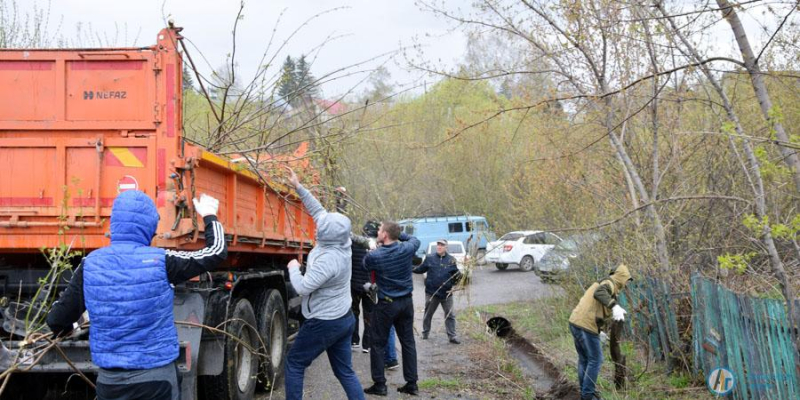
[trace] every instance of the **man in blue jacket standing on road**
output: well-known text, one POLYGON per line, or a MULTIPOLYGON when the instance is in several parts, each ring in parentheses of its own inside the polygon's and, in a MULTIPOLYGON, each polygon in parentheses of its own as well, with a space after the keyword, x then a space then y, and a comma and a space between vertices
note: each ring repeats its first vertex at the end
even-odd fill
POLYGON ((370 356, 373 385, 363 391, 368 394, 387 396, 387 389, 384 368, 384 349, 387 344, 390 327, 394 326, 402 348, 403 374, 407 384, 399 388, 398 392, 414 395, 418 394, 417 360, 413 330, 414 312, 412 294, 413 289, 412 268, 412 259, 420 244, 419 240, 402 232, 401 227, 394 221, 383 221, 378 232, 378 242, 383 245, 371 252, 365 258, 365 266, 367 270, 376 272, 378 289, 378 303, 374 306, 372 314, 373 340, 370 356))
POLYGON ((425 281, 426 300, 423 321, 422 337, 427 340, 431 327, 431 320, 440 303, 445 313, 445 327, 450 343, 460 344, 456 334, 456 321, 451 292, 454 285, 460 279, 460 275, 455 258, 447 252, 448 242, 443 239, 437 240, 436 254, 427 255, 423 263, 412 272, 421 274, 427 273, 425 281))

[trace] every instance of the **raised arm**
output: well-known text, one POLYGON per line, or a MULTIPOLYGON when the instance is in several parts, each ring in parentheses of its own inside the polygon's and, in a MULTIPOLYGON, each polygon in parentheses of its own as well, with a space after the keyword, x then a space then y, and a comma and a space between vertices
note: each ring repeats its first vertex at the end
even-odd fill
POLYGON ((211 271, 215 268, 227 258, 227 248, 222 224, 217 219, 216 215, 208 215, 203 217, 205 224, 205 248, 195 251, 180 251, 166 250, 166 269, 169 282, 173 284, 179 284, 203 273, 211 271))
POLYGON ((193 199, 194 208, 203 218, 205 225, 205 248, 197 251, 166 251, 166 269, 169 282, 173 284, 181 283, 201 274, 212 270, 227 258, 227 248, 222 225, 217 219, 216 214, 218 209, 219 201, 210 196, 204 194, 198 199, 193 199))
POLYGON ((300 184, 296 185, 296 190, 300 198, 308 212, 312 217, 316 224, 320 218, 327 214, 327 212, 318 200, 304 187, 300 184))
POLYGON ((400 234, 399 239, 399 244, 404 250, 404 252, 409 252, 415 253, 420 245, 420 241, 415 237, 407 234, 404 232, 400 234))

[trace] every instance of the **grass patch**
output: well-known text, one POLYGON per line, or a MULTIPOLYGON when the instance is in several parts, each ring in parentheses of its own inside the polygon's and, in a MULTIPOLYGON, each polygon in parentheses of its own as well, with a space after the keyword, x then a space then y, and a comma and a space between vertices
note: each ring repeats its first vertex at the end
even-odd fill
POLYGON ((462 384, 459 379, 451 379, 432 378, 428 379, 424 379, 418 383, 419 388, 424 390, 429 389, 440 389, 456 390, 461 388, 462 384))

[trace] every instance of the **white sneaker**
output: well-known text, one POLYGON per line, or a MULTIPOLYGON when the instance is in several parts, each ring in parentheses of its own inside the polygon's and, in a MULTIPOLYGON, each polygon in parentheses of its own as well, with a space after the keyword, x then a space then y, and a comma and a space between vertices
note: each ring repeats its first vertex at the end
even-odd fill
POLYGON ((369 348, 364 348, 366 349, 362 349, 362 352, 366 354, 367 354, 371 351, 370 350, 369 348))

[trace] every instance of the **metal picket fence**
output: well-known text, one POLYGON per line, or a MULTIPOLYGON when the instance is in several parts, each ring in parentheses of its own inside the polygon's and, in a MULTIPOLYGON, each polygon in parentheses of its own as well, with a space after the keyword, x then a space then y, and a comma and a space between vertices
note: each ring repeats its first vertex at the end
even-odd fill
POLYGON ((730 396, 735 399, 758 399, 793 400, 800 399, 800 392, 796 351, 792 343, 792 336, 783 301, 755 298, 735 293, 701 276, 694 276, 692 280, 693 336, 694 372, 706 376, 719 368, 726 368, 733 376, 733 386, 730 396))
POLYGON ((642 344, 646 346, 651 359, 666 362, 668 372, 673 371, 680 356, 680 350, 684 342, 679 335, 678 320, 675 310, 681 309, 680 302, 688 297, 688 293, 680 294, 671 293, 668 283, 652 278, 642 278, 629 285, 619 298, 620 305, 628 311, 631 318, 630 323, 624 325, 626 333, 629 337, 635 338, 642 344))

